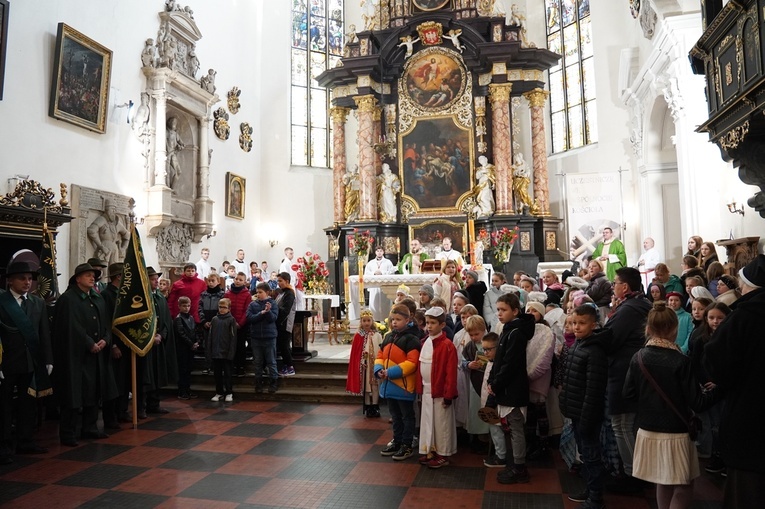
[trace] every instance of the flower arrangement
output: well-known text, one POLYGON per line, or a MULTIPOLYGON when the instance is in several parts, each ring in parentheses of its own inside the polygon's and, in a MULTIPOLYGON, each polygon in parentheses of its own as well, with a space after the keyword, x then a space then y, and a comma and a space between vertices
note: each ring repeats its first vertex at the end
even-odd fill
POLYGON ((296 271, 299 281, 303 283, 304 287, 308 289, 309 293, 320 293, 328 291, 328 281, 329 271, 324 261, 322 261, 320 255, 307 251, 304 257, 299 257, 296 264, 292 264, 292 269, 296 271))
POLYGON ((504 227, 491 233, 494 257, 497 262, 504 263, 508 261, 515 241, 518 237, 519 233, 519 229, 517 226, 513 229, 509 229, 504 227))
POLYGON ((363 253, 369 254, 374 243, 374 239, 369 230, 362 232, 355 228, 354 227, 352 237, 349 238, 349 248, 352 253, 358 256, 363 253))
POLYGON ((491 248, 491 237, 485 228, 481 228, 478 233, 477 238, 476 236, 476 241, 482 243, 485 249, 491 248))

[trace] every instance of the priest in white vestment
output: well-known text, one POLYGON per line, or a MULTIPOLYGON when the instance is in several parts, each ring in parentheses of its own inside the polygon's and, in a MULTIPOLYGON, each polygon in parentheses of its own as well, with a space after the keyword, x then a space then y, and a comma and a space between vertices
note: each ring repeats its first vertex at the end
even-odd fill
POLYGON ((640 257, 638 261, 638 268, 640 272, 642 282, 644 287, 644 291, 647 291, 648 287, 653 280, 655 273, 655 266, 662 261, 658 251, 655 247, 654 239, 648 237, 643 242, 643 246, 645 251, 640 257))
POLYGON ((442 241, 442 251, 436 255, 436 260, 452 260, 456 262, 459 268, 465 267, 465 263, 462 257, 460 252, 452 249, 452 240, 448 237, 444 237, 442 241))
MULTIPOLYGON (((378 246, 375 251, 375 258, 367 262, 364 272, 364 276, 383 275, 387 275, 395 273, 396 269, 390 260, 384 257, 384 251, 383 247, 378 246)), ((380 288, 368 288, 369 296, 369 307, 373 314, 375 321, 383 321, 387 315, 390 307, 390 303, 388 298, 384 294, 380 288)))

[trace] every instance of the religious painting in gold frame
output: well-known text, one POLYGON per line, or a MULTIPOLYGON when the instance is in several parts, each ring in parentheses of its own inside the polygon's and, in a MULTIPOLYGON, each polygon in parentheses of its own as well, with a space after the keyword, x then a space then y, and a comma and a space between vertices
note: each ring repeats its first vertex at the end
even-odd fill
POLYGON ((464 94, 467 84, 466 71, 460 61, 455 57, 451 51, 445 51, 441 48, 429 48, 415 54, 407 63, 402 79, 404 87, 403 91, 411 102, 418 107, 426 111, 442 111, 449 108, 464 94))
POLYGON ((430 12, 438 10, 449 6, 452 0, 412 0, 412 5, 416 10, 424 12, 430 12))
POLYGON ((226 175, 226 186, 225 190, 226 200, 226 216, 237 219, 244 219, 245 215, 246 182, 243 177, 227 172, 226 175))
POLYGON ((58 23, 49 109, 49 116, 61 120, 68 122, 98 133, 105 133, 112 58, 112 51, 64 23, 58 23))
POLYGON ((452 249, 464 254, 467 241, 466 223, 458 223, 442 219, 426 220, 418 225, 409 225, 409 240, 417 238, 423 246, 423 251, 427 253, 429 259, 433 259, 441 250, 442 242, 444 237, 449 237, 452 241, 452 249))
POLYGON ((459 212, 459 205, 470 192, 474 176, 473 149, 473 130, 459 125, 453 115, 440 117, 421 117, 414 121, 410 130, 400 135, 398 153, 402 155, 399 159, 399 172, 402 185, 402 195, 408 198, 415 206, 415 212, 459 212))

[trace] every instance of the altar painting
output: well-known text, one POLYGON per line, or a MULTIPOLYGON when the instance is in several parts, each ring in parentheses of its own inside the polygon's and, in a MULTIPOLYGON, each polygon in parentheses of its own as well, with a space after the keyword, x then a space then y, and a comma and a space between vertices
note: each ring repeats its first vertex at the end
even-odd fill
POLYGON ((449 107, 463 94, 466 82, 464 71, 460 64, 451 53, 446 51, 442 48, 430 48, 417 53, 407 64, 404 76, 405 93, 414 104, 429 110, 442 110, 449 107))
POLYGON ((462 195, 470 191, 474 171, 472 154, 473 140, 472 130, 461 128, 452 116, 421 118, 415 121, 411 130, 401 135, 399 141, 400 166, 399 171, 403 187, 403 193, 416 203, 418 211, 431 210, 456 210, 458 201, 462 195))
POLYGON ((417 238, 422 245, 423 251, 427 253, 429 259, 434 259, 438 253, 442 251, 442 242, 444 237, 449 237, 452 241, 452 248, 457 251, 465 254, 466 236, 466 225, 446 220, 431 220, 423 222, 419 225, 410 225, 409 230, 409 239, 417 238))

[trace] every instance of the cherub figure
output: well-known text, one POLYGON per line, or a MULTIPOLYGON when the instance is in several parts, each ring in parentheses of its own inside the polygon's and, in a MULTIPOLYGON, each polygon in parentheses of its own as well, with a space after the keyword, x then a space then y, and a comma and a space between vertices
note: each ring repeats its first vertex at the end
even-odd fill
POLYGON ((155 63, 155 50, 154 43, 153 39, 150 38, 145 41, 145 46, 141 54, 141 62, 144 67, 154 67, 155 63))
POLYGON ((411 56, 413 52, 413 47, 415 43, 420 41, 419 37, 414 40, 411 35, 407 35, 400 38, 401 42, 397 47, 406 46, 405 60, 411 56))
POLYGON ((201 77, 200 82, 200 86, 209 93, 214 94, 216 89, 215 80, 217 72, 213 69, 209 69, 208 74, 201 77))
POLYGON ((444 38, 451 40, 456 49, 461 53, 463 52, 464 46, 460 44, 459 38, 462 33, 462 29, 453 29, 446 33, 448 34, 443 35, 444 38))

